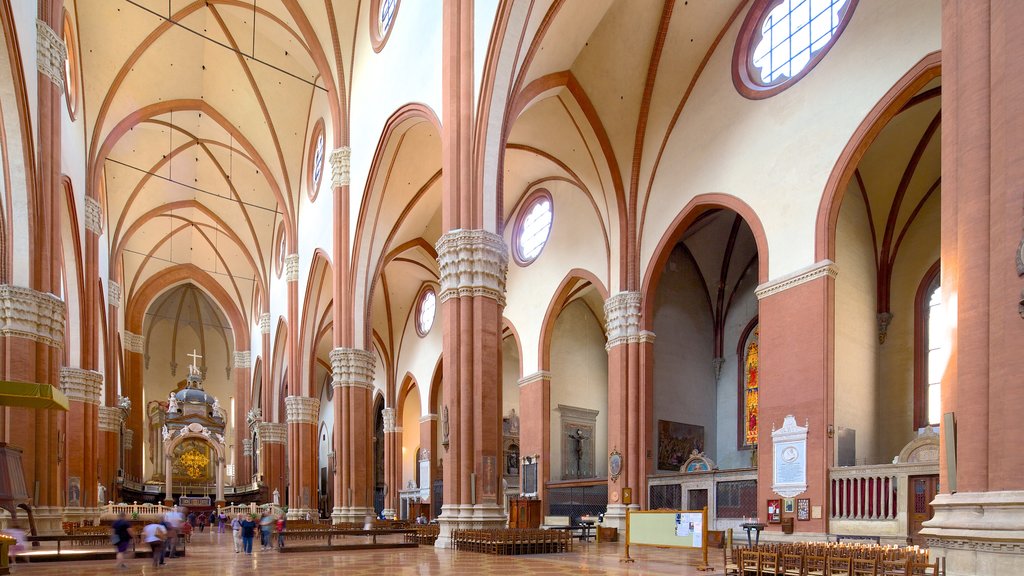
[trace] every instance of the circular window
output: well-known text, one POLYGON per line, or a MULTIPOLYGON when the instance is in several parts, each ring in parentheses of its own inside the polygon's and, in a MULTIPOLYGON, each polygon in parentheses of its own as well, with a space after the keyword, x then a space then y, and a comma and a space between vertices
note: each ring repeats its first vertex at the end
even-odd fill
POLYGON ((392 29, 399 6, 399 0, 372 0, 370 6, 370 25, 371 43, 374 51, 379 53, 383 48, 387 41, 392 29))
POLYGON ((64 74, 65 96, 67 106, 69 114, 73 121, 76 117, 78 102, 78 74, 77 45, 73 27, 67 10, 64 11, 62 38, 67 48, 67 55, 64 65, 64 74))
POLYGON ((308 166, 309 168, 308 179, 309 184, 308 195, 311 201, 315 200, 318 194, 323 175, 326 156, 326 145, 323 119, 319 119, 314 127, 309 147, 309 153, 308 166))
POLYGON ((552 202, 550 194, 547 190, 539 189, 532 194, 525 203, 513 231, 514 255, 517 263, 524 266, 536 260, 545 246, 550 234, 553 219, 552 202))
POLYGON ((420 293, 417 303, 416 312, 416 326, 418 334, 422 337, 427 335, 431 329, 435 318, 437 301, 435 292, 433 288, 428 287, 420 293))
POLYGON ((284 272, 286 252, 286 243, 283 222, 279 227, 276 244, 275 245, 275 269, 277 277, 280 278, 284 272))
POLYGON ((751 99, 764 99, 784 90, 807 74, 824 56, 846 27, 858 0, 758 0, 749 11, 741 29, 734 52, 733 77, 736 88, 744 96, 751 99))

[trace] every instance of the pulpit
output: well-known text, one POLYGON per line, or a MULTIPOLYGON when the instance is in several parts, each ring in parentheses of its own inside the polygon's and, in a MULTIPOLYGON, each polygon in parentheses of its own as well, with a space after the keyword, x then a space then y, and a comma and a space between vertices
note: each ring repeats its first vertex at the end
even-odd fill
POLYGON ((518 498, 509 500, 509 528, 530 528, 535 529, 540 527, 542 516, 541 501, 534 499, 518 498))

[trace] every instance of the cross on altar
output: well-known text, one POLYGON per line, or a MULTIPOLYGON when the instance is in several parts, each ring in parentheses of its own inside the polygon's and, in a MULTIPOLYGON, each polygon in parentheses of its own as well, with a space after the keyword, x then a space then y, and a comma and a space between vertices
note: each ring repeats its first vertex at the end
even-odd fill
POLYGON ((192 354, 186 354, 193 359, 192 362, 192 367, 197 370, 198 370, 197 360, 202 358, 202 356, 197 354, 196 350, 194 349, 192 354))

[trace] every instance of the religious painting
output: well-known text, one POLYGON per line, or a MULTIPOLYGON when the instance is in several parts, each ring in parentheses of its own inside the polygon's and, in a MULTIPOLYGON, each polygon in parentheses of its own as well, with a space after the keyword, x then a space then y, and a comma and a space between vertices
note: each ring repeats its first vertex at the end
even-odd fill
POLYGON ((704 427, 695 425, 664 420, 658 420, 658 469, 678 471, 694 450, 700 453, 704 452, 704 427))
POLYGON ((810 499, 805 498, 801 498, 796 500, 796 506, 797 520, 804 521, 810 520, 810 499))
POLYGON ((744 384, 742 397, 743 405, 743 419, 742 423, 743 435, 743 447, 753 447, 757 445, 758 431, 759 349, 759 329, 755 328, 749 342, 746 347, 744 357, 744 384))
POLYGON ((81 506, 81 482, 80 477, 74 476, 68 477, 68 502, 67 506, 72 507, 77 507, 81 506))
POLYGON ((785 498, 783 501, 783 513, 794 513, 794 498, 785 498))
POLYGON ((767 513, 768 523, 781 523, 781 517, 782 503, 780 499, 769 499, 767 502, 767 513))

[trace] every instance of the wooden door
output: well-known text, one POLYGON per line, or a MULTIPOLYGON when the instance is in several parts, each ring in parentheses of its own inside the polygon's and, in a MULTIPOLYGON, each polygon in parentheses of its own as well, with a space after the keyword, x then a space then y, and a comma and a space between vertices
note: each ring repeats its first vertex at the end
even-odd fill
POLYGON ((931 504, 939 490, 939 475, 929 475, 927 476, 913 476, 909 478, 909 494, 908 511, 909 515, 908 532, 908 539, 914 544, 924 544, 923 539, 919 535, 923 523, 933 517, 934 511, 931 504))

